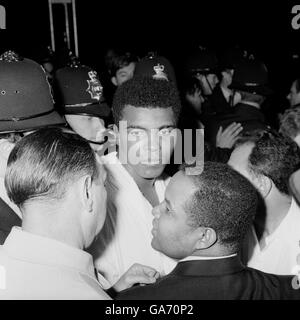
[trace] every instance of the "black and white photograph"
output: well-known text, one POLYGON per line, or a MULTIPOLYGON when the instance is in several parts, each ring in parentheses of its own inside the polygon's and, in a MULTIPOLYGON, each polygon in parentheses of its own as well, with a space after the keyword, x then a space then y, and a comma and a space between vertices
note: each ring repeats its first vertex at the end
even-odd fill
POLYGON ((234 2, 184 1, 42 0, 0 0, 0 300, 101 300, 99 316, 105 319, 155 318, 162 315, 174 320, 186 316, 199 320, 199 300, 300 300, 300 2, 281 2, 244 1, 234 2))

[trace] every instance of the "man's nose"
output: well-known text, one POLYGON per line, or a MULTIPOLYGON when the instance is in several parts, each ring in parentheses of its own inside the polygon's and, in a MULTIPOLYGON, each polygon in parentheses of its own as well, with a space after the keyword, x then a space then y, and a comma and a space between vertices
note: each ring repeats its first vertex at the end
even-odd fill
POLYGON ((158 130, 151 130, 150 137, 148 143, 148 149, 151 151, 155 151, 159 150, 160 142, 159 136, 158 134, 158 130))

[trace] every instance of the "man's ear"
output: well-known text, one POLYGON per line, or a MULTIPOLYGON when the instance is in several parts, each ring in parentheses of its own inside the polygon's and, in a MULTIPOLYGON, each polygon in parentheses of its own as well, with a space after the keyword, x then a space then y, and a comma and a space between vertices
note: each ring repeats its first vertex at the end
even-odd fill
POLYGON ((115 124, 109 128, 109 140, 113 143, 119 145, 119 141, 120 135, 118 126, 115 124))
POLYGON ((194 234, 196 238, 194 250, 200 250, 207 249, 216 243, 217 239, 217 236, 215 230, 211 228, 199 227, 195 230, 194 229, 194 234))
POLYGON ((117 86, 117 80, 115 76, 111 78, 111 83, 112 81, 113 85, 117 86))
POLYGON ((259 191, 262 197, 265 198, 268 196, 272 188, 272 180, 269 178, 263 175, 260 175, 260 176, 256 178, 256 184, 259 191))
POLYGON ((81 195, 83 206, 86 210, 86 211, 91 212, 93 209, 93 203, 92 184, 92 180, 91 176, 85 176, 80 179, 81 189, 81 195))

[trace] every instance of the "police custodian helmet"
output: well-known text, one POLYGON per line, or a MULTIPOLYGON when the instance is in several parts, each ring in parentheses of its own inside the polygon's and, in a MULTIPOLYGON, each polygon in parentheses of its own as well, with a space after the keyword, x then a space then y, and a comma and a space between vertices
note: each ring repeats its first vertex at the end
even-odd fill
POLYGON ((186 71, 193 75, 201 74, 205 75, 210 74, 217 74, 219 70, 218 65, 218 61, 215 52, 209 49, 201 47, 191 53, 187 58, 185 63, 185 67, 186 71))
POLYGON ((143 58, 136 63, 134 74, 136 76, 147 76, 151 77, 155 79, 164 79, 168 81, 172 81, 176 86, 176 78, 174 69, 172 65, 168 59, 163 56, 160 56, 150 52, 148 55, 143 58))
POLYGON ((58 108, 60 109, 62 114, 72 114, 85 115, 103 118, 109 117, 111 111, 104 98, 103 93, 103 88, 96 71, 87 66, 79 64, 75 64, 58 69, 55 74, 55 91, 57 95, 58 108))
POLYGON ((15 132, 29 131, 48 126, 61 125, 66 123, 54 109, 54 103, 52 95, 51 88, 44 70, 39 64, 32 60, 21 57, 12 51, 8 51, 0 56, 0 132, 4 133, 15 132))
POLYGON ((236 65, 235 71, 233 76, 232 83, 229 88, 234 90, 243 91, 258 95, 267 96, 273 93, 273 92, 269 85, 268 76, 268 72, 266 67, 262 61, 252 58, 247 58, 241 62, 236 65))

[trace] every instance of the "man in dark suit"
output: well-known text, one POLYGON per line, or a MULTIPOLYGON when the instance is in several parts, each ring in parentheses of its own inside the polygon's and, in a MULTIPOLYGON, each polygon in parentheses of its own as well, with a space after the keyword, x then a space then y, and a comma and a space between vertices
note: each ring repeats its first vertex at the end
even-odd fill
POLYGON ((187 166, 173 176, 166 190, 165 199, 161 204, 153 209, 154 217, 152 247, 171 257, 179 260, 178 264, 172 272, 151 285, 133 288, 120 293, 117 299, 188 299, 192 300, 205 299, 300 299, 300 291, 292 276, 278 276, 269 274, 253 269, 245 267, 241 262, 238 255, 242 241, 255 215, 258 201, 257 193, 248 180, 225 164, 206 162, 202 174, 194 174, 187 166))

